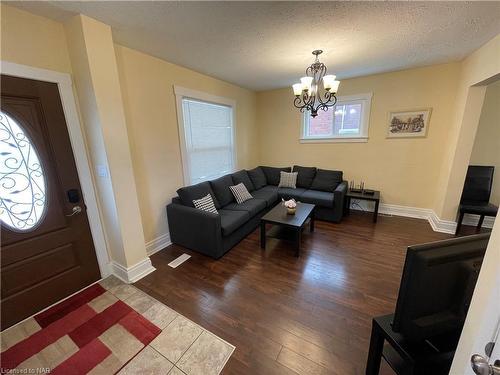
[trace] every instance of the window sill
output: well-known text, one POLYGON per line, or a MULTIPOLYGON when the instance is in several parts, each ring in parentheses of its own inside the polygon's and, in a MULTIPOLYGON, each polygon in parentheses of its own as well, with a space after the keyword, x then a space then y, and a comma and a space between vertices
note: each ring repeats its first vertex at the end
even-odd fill
POLYGON ((339 137, 337 138, 303 138, 299 139, 300 144, 301 143, 364 143, 368 142, 368 137, 339 137))

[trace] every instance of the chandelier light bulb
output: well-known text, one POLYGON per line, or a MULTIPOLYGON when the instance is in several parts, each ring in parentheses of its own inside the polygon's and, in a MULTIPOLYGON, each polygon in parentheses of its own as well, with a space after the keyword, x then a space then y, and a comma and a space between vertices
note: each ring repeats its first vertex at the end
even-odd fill
POLYGON ((303 77, 300 79, 303 87, 303 90, 308 91, 312 90, 311 89, 313 78, 314 77, 310 77, 306 76, 307 77, 303 77))
POLYGON ((302 83, 296 83, 292 85, 293 91, 295 96, 299 96, 301 95, 303 90, 303 86, 302 83))
POLYGON ((340 81, 336 80, 334 80, 332 84, 332 86, 330 90, 332 91, 330 92, 336 93, 338 90, 340 83, 340 81))
POLYGON ((335 81, 336 77, 335 75, 325 75, 323 78, 323 85, 325 90, 329 90, 332 88, 335 81))

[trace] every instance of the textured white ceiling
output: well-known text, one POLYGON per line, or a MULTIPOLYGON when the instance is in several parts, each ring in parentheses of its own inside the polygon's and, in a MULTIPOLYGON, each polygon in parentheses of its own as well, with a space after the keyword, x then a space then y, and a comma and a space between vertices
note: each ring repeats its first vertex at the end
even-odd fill
POLYGON ((62 21, 77 13, 82 13, 112 26, 114 39, 118 43, 215 77, 255 90, 262 90, 283 87, 294 83, 312 61, 311 50, 323 49, 322 61, 326 63, 330 72, 342 79, 369 74, 460 60, 500 32, 500 2, 234 2, 171 2, 113 1, 79 2, 66 1, 34 2, 7 2, 31 12, 62 21))

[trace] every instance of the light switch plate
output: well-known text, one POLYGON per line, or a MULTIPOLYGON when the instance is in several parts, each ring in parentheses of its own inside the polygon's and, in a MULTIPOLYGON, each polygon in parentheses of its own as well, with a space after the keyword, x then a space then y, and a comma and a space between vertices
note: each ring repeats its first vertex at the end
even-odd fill
POLYGON ((106 165, 97 165, 96 168, 97 172, 97 176, 105 178, 109 177, 108 169, 107 169, 106 165))

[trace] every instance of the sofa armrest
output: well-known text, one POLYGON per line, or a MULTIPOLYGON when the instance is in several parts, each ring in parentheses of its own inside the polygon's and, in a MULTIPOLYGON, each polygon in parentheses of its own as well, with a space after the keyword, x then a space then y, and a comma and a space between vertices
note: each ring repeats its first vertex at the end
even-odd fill
POLYGON ((167 206, 167 215, 171 241, 174 243, 205 254, 215 258, 222 256, 222 243, 221 220, 219 215, 180 204, 172 203, 167 206))
POLYGON ((337 187, 334 191, 334 204, 336 208, 336 209, 340 209, 342 214, 344 209, 345 203, 345 196, 347 192, 348 186, 348 182, 346 181, 342 181, 337 187))

